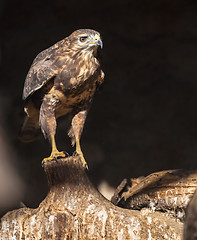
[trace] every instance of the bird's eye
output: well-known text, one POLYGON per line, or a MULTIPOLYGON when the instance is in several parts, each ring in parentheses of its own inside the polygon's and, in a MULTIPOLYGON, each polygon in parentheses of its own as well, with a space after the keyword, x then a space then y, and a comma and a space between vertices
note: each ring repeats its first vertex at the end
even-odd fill
POLYGON ((81 38, 80 36, 80 41, 83 42, 85 42, 87 40, 87 36, 82 36, 81 38))

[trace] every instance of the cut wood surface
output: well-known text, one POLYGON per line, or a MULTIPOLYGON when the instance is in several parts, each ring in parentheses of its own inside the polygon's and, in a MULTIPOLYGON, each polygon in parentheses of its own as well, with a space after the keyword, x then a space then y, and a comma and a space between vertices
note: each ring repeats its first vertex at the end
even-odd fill
POLYGON ((84 169, 82 167, 79 158, 75 157, 71 157, 58 160, 58 162, 52 161, 45 164, 44 168, 49 184, 49 193, 41 203, 37 209, 23 208, 9 212, 1 219, 1 224, 0 239, 96 239, 142 239, 153 240, 166 239, 170 240, 174 239, 178 240, 182 239, 183 231, 183 223, 166 213, 157 212, 146 208, 139 211, 120 208, 104 198, 96 189, 89 180, 84 169))

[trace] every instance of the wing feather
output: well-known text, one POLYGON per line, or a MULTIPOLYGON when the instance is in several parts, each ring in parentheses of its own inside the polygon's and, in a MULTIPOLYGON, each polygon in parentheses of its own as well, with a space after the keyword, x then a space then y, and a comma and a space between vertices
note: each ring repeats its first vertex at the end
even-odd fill
POLYGON ((56 76, 58 72, 58 68, 55 63, 54 65, 56 55, 59 55, 62 48, 63 44, 65 44, 65 39, 64 39, 55 44, 51 47, 45 50, 38 54, 36 58, 34 60, 30 68, 25 80, 23 92, 23 100, 27 99, 29 96, 39 89, 44 85, 52 78, 56 76))

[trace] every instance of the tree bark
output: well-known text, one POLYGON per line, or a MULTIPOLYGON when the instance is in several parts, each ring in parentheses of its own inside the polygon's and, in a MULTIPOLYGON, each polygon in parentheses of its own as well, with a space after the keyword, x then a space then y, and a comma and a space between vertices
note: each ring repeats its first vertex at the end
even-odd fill
POLYGON ((149 209, 142 209, 141 211, 124 209, 116 206, 102 196, 95 188, 89 180, 84 169, 81 165, 79 158, 75 157, 69 157, 45 164, 44 169, 48 180, 49 188, 49 193, 41 203, 37 209, 23 208, 7 213, 1 220, 1 224, 0 239, 91 239, 131 239, 148 240, 159 239, 178 240, 182 239, 183 224, 178 220, 166 213, 156 212, 149 209))

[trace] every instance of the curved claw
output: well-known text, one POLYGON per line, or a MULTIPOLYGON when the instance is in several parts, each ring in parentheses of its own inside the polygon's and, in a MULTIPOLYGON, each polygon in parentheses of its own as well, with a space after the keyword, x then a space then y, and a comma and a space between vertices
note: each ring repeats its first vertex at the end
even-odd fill
POLYGON ((42 166, 49 161, 54 161, 54 159, 57 163, 58 161, 58 159, 61 158, 65 158, 66 156, 67 155, 63 152, 55 151, 54 150, 48 158, 44 158, 42 162, 42 166))
POLYGON ((79 153, 76 151, 73 152, 73 157, 78 156, 79 156, 81 161, 84 168, 88 170, 88 166, 82 153, 79 153))
POLYGON ((75 150, 72 155, 73 157, 78 156, 77 152, 75 150))
POLYGON ((68 152, 64 151, 62 151, 65 155, 65 157, 69 157, 70 156, 68 152))

